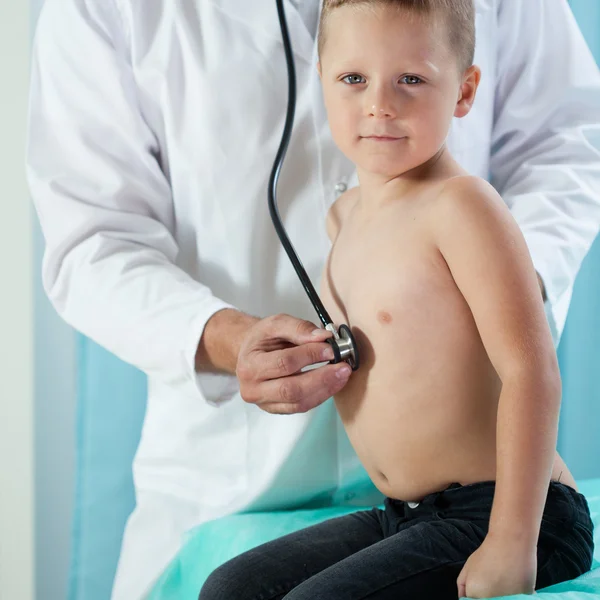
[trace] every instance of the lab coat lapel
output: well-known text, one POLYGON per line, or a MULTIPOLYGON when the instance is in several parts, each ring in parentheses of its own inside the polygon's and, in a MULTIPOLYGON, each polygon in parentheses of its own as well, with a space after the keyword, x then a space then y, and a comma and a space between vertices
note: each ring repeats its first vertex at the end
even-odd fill
MULTIPOLYGON (((223 12, 228 14, 231 18, 242 22, 249 27, 254 29, 261 34, 277 40, 283 45, 275 0, 209 0, 209 2, 217 7, 223 12)), ((315 41, 309 32, 300 14, 289 0, 284 0, 284 8, 294 54, 311 65, 313 61, 313 50, 315 41)))

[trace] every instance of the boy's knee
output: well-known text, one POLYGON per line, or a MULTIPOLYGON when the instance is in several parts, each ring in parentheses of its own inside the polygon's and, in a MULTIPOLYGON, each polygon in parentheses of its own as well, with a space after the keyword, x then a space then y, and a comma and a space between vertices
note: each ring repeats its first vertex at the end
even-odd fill
POLYGON ((251 599, 254 597, 247 594, 252 593, 249 587, 250 574, 244 567, 244 561, 239 557, 225 563, 213 571, 207 579, 201 589, 199 596, 199 600, 238 600, 251 599))

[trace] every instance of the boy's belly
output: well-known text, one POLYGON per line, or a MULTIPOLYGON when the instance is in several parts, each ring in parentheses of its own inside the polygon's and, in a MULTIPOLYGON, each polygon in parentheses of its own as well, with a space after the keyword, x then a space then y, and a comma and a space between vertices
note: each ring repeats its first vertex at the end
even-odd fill
POLYGON ((385 329, 373 323, 352 321, 362 355, 362 367, 353 374, 348 385, 334 398, 337 408, 352 443, 374 483, 387 496, 407 500, 418 499, 455 481, 462 483, 495 478, 496 416, 501 384, 482 347, 453 311, 447 311, 445 320, 427 310, 427 318, 422 320, 413 313, 410 323, 403 324, 401 317, 385 329))
MULTIPOLYGON (((413 502, 454 482, 464 484, 485 480, 496 480, 496 420, 501 382, 487 355, 468 305, 451 278, 421 269, 421 276, 394 286, 378 284, 372 269, 362 277, 354 270, 355 284, 344 292, 345 303, 342 310, 335 299, 340 290, 332 294, 327 276, 323 277, 322 294, 334 323, 350 323, 360 351, 361 366, 351 377, 346 387, 335 398, 335 403, 353 446, 375 485, 387 496, 413 502)), ((575 481, 557 454, 552 476, 575 488, 575 481)))

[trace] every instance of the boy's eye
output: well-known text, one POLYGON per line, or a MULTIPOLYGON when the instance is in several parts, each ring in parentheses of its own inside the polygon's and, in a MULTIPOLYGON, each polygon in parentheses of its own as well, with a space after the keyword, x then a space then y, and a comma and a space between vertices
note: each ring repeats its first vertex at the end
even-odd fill
POLYGON ((410 85, 417 85, 418 83, 422 83, 422 81, 419 77, 415 76, 408 75, 403 77, 402 76, 401 81, 409 80, 405 82, 409 84, 410 85))
POLYGON ((361 76, 357 74, 352 74, 343 78, 343 81, 349 84, 353 85, 363 83, 365 82, 365 79, 361 76))

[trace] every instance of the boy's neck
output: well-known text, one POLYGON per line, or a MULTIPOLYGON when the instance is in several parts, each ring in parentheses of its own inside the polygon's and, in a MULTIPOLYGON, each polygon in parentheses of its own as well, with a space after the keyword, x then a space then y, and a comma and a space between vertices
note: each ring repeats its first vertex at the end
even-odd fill
POLYGON ((390 202, 396 202, 404 198, 409 199, 426 184, 453 176, 468 173, 452 158, 445 144, 440 150, 426 162, 407 172, 392 176, 386 176, 370 172, 357 167, 360 191, 360 197, 359 204, 363 205, 363 209, 375 210, 390 202))

